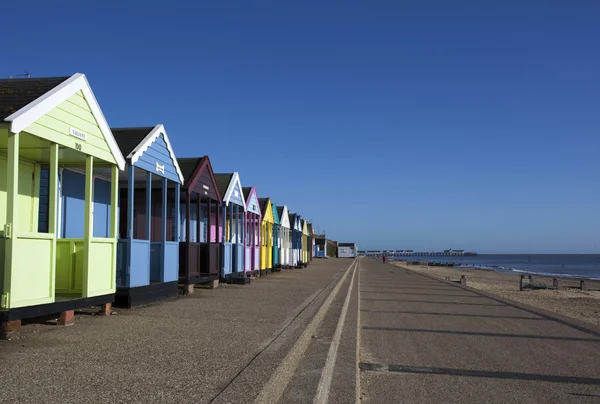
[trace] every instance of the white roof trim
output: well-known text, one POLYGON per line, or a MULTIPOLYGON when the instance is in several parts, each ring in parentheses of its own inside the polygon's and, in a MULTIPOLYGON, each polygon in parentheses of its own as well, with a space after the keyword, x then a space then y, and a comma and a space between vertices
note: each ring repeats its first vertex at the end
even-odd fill
MULTIPOLYGON (((227 189, 223 198, 224 203, 225 202, 226 206, 228 206, 236 184, 237 184, 240 191, 241 193, 242 188, 238 172, 234 172, 227 189)), ((243 194, 242 192, 240 199, 242 200, 242 205, 245 213, 246 209, 247 211, 245 199, 243 194)))
POLYGON ((184 183, 184 179, 172 147, 166 131, 163 124, 159 124, 154 127, 146 137, 137 145, 127 157, 129 160, 130 158, 132 164, 135 164, 141 155, 146 152, 146 151, 158 137, 162 134, 168 149, 171 159, 172 159, 181 183, 182 184, 184 183))
POLYGON ((287 225, 283 224, 284 220, 280 217, 280 223, 282 227, 290 229, 291 227, 289 219, 289 215, 287 205, 284 205, 283 208, 282 215, 284 219, 285 217, 285 223, 286 221, 287 225))
POLYGON ((19 133, 38 119, 66 100, 78 91, 82 92, 101 131, 104 136, 120 170, 124 170, 125 166, 125 161, 118 147, 110 129, 84 74, 76 73, 64 82, 54 88, 9 116, 4 120, 11 123, 10 131, 13 133, 19 133))

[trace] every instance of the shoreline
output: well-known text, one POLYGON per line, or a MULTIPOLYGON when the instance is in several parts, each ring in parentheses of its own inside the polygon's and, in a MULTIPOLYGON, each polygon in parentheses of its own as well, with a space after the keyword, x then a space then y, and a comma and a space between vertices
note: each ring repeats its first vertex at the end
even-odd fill
MULTIPOLYGON (((584 275, 555 272, 538 272, 531 270, 517 268, 513 267, 493 265, 460 264, 459 264, 455 263, 451 268, 460 269, 470 269, 486 271, 490 271, 501 274, 514 275, 530 275, 538 277, 546 277, 563 279, 582 280, 587 280, 600 282, 600 275, 596 276, 588 276, 584 275)), ((423 260, 425 261, 418 261, 422 263, 424 262, 439 263, 443 264, 452 263, 451 261, 445 261, 441 260, 431 261, 423 260)), ((400 263, 407 265, 411 265, 410 262, 415 262, 418 260, 412 261, 401 261, 391 260, 390 262, 400 263)), ((437 265, 437 267, 445 267, 442 265, 437 265)))
MULTIPOLYGON (((512 274, 496 272, 488 268, 484 269, 459 267, 439 267, 419 265, 413 265, 403 262, 391 262, 391 264, 413 271, 430 275, 442 279, 449 277, 454 280, 458 280, 463 275, 467 277, 467 286, 509 299, 590 323, 596 326, 600 326, 600 290, 580 290, 579 285, 581 278, 557 277, 561 285, 560 289, 542 289, 519 291, 520 275, 528 276, 529 274, 512 274)), ((532 274, 534 282, 552 286, 554 277, 532 274)), ((593 289, 600 289, 600 280, 590 280, 589 286, 593 289)))

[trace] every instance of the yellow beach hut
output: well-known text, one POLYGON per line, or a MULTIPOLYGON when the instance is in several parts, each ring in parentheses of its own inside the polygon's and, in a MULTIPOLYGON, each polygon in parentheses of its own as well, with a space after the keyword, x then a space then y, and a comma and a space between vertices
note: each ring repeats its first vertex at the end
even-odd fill
POLYGON ((261 275, 272 271, 272 261, 273 239, 273 228, 274 220, 272 208, 272 204, 270 198, 259 198, 259 203, 261 207, 262 214, 261 229, 261 234, 260 238, 261 244, 261 275))
POLYGON ((309 238, 310 234, 308 228, 307 221, 303 219, 301 220, 302 232, 302 243, 301 256, 302 266, 307 267, 309 260, 309 238))
POLYGON ((0 312, 1 336, 6 338, 18 332, 21 319, 61 312, 61 325, 73 321, 73 309, 101 304, 105 313, 110 310, 110 304, 114 299, 117 231, 118 170, 124 168, 125 161, 84 74, 76 74, 70 77, 44 78, 0 79, 0 312))

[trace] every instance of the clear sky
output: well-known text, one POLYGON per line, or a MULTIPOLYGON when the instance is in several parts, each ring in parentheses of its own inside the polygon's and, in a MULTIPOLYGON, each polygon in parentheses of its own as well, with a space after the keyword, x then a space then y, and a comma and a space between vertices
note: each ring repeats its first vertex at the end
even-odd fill
POLYGON ((239 171, 244 186, 256 185, 260 197, 268 197, 313 221, 316 229, 339 241, 354 241, 362 248, 433 250, 459 248, 481 252, 600 253, 600 3, 596 0, 440 1, 285 1, 236 0, 186 2, 146 1, 13 1, 4 10, 1 26, 0 77, 29 72, 35 77, 86 74, 111 127, 165 125, 178 157, 209 155, 216 172, 239 171))

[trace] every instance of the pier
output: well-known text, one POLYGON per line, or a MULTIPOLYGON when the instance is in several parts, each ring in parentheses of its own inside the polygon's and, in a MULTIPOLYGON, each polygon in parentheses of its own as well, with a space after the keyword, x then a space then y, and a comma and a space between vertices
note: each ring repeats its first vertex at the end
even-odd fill
POLYGON ((475 252, 470 252, 462 250, 457 250, 449 249, 444 251, 434 252, 421 252, 410 250, 374 250, 358 251, 358 256, 366 256, 373 257, 378 256, 385 255, 389 257, 443 257, 470 256, 476 256, 479 254, 475 252))

